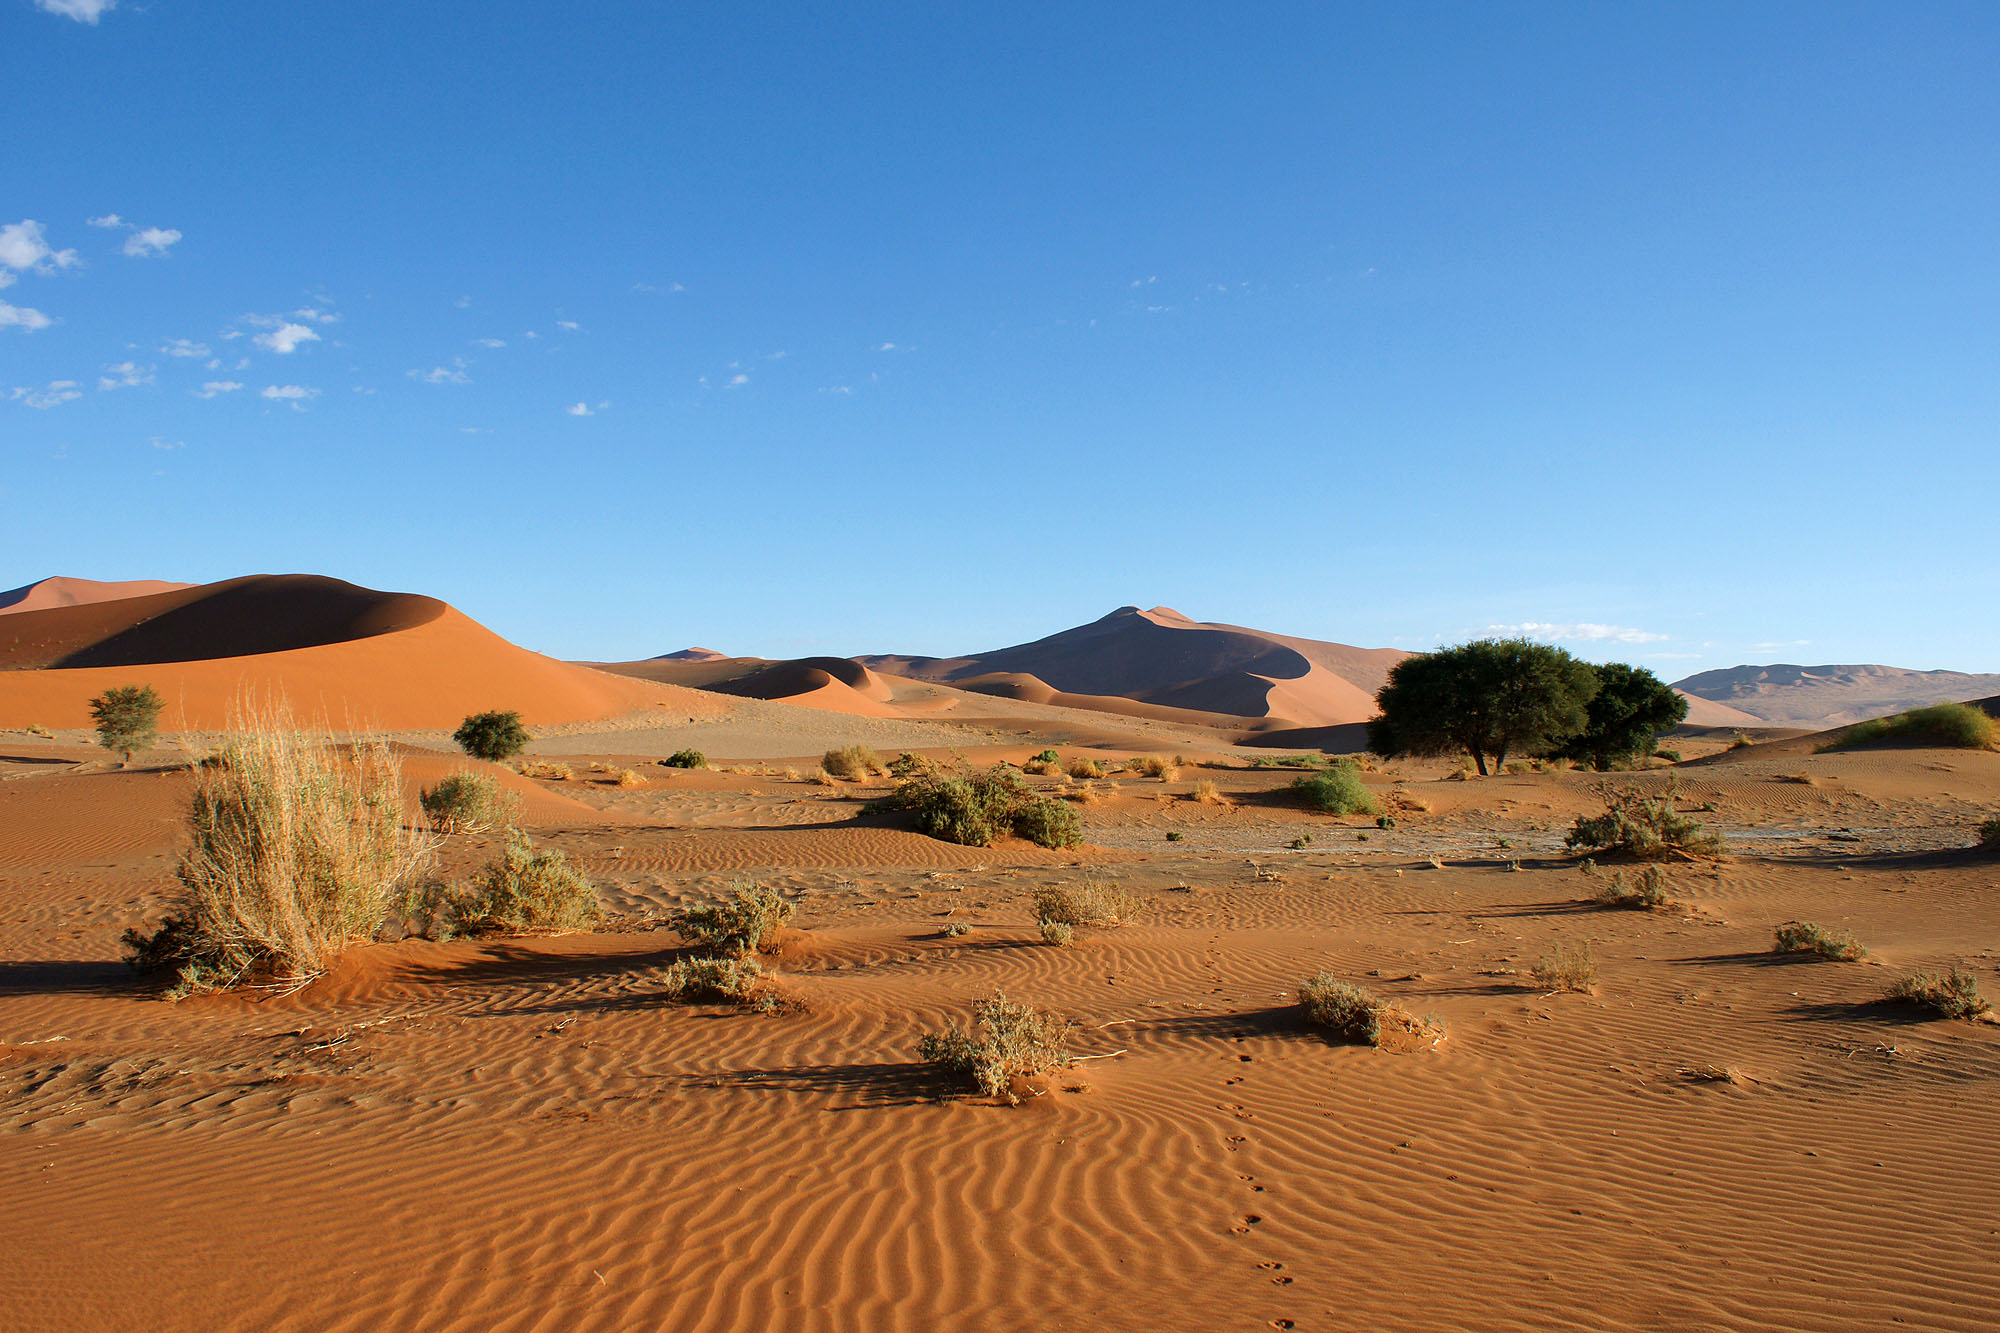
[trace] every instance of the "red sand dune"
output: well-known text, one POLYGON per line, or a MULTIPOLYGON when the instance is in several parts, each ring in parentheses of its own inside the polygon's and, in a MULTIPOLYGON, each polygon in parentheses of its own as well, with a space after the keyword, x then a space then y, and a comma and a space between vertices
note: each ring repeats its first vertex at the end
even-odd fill
POLYGON ((517 709, 530 726, 617 717, 661 706, 689 717, 725 712, 727 705, 707 694, 620 677, 543 657, 509 643, 442 602, 412 595, 383 593, 313 576, 257 576, 144 597, 16 614, 0 630, 0 726, 87 727, 87 700, 111 686, 139 683, 154 685, 167 701, 162 721, 167 730, 219 728, 243 693, 284 692, 301 714, 324 713, 334 725, 409 730, 454 727, 467 713, 489 708, 517 709))
POLYGON ((61 576, 53 576, 0 594, 0 614, 31 611, 109 601, 187 588, 188 584, 154 580, 107 582, 61 576))
POLYGON ((852 659, 820 657, 775 661, 753 658, 693 658, 681 653, 638 662, 605 664, 607 670, 626 676, 736 696, 773 701, 860 716, 887 718, 901 717, 905 714, 892 703, 892 689, 872 671, 852 659))

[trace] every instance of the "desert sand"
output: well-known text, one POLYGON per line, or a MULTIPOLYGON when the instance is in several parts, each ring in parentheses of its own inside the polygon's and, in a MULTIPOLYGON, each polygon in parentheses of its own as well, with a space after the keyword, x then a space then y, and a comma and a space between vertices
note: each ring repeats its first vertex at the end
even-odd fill
MULTIPOLYGON (((1969 844, 2000 803, 2000 753, 1891 748, 1819 754, 1806 734, 1730 748, 1731 728, 1683 733, 1683 763, 1622 778, 1664 788, 1731 840, 1722 860, 1667 868, 1676 908, 1648 913, 1595 906, 1602 881, 1560 847, 1571 820, 1601 807, 1594 775, 1551 769, 1466 781, 1452 763, 1375 763, 1365 775, 1395 823, 1309 814, 1237 716, 1139 701, 1156 716, 985 694, 872 666, 786 668, 770 699, 559 664, 506 644, 447 607, 340 597, 362 611, 312 642, 210 659, 0 671, 0 728, 0 758, 0 1237, 12 1328, 559 1329, 1990 1329, 2000 1324, 1995 1258, 2000 1158, 1988 1111, 2000 1089, 2000 1026, 1916 1019, 1879 1001, 1888 980, 1916 967, 1964 966, 2000 990, 2000 862, 1969 844), (240 682, 274 683, 395 729, 411 788, 465 768, 492 774, 524 799, 524 826, 588 873, 613 916, 593 932, 361 945, 302 991, 246 990, 169 1002, 119 961, 119 933, 160 917, 204 737, 175 735, 122 771, 77 728, 91 690, 152 678, 193 732, 212 728, 240 682), (820 751, 852 741, 984 765, 1056 747, 1067 757, 1181 756, 1174 776, 1093 782, 1080 850, 954 846, 861 808, 890 784, 818 779, 820 751), (750 880, 777 888, 801 907, 773 963, 786 1006, 772 1014, 665 1001, 659 976, 685 950, 670 913, 750 880), (1076 1019, 1075 1063, 1010 1106, 962 1093, 917 1060, 916 1044, 996 989, 1076 1019), (1381 1050, 1331 1043, 1297 1017, 1297 985, 1326 968, 1441 1024, 1436 1038, 1381 1050), (508 703, 543 721, 533 753, 563 758, 573 777, 538 781, 452 753, 445 732, 467 708, 508 703), (1095 877, 1139 894, 1139 916, 1057 949, 1037 936, 1033 889, 1095 877), (1801 916, 1856 934, 1872 951, 1863 962, 1804 962, 1770 952, 1774 926, 1801 916), (1591 993, 1550 994, 1526 972, 1556 945, 1590 947, 1600 970, 1591 993), (670 770, 654 760, 692 743, 720 766, 670 770)), ((168 617, 105 619, 58 661, 168 617)), ((448 870, 493 856, 491 833, 448 838, 448 870)), ((677 665, 727 683, 755 673, 710 660, 677 665)), ((17 643, 68 644, 58 621, 17 643)))

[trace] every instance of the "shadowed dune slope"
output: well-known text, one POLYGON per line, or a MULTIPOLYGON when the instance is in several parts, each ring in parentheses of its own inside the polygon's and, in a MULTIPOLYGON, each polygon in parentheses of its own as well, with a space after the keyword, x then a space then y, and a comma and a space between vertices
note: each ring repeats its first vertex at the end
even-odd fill
POLYGON ((1060 694, 1119 698, 1178 709, 1251 718, 1275 718, 1310 727, 1364 720, 1374 712, 1373 696, 1394 664, 1409 654, 1390 649, 1374 650, 1283 636, 1237 626, 1194 621, 1171 609, 1123 607, 1097 621, 1027 644, 951 659, 879 656, 858 659, 870 668, 890 674, 954 684, 1005 675, 1032 677, 1060 694))
POLYGON ((904 715, 892 703, 891 687, 867 668, 852 659, 821 657, 776 661, 752 658, 694 658, 680 653, 643 661, 603 664, 603 669, 620 675, 740 697, 779 702, 863 716, 890 718, 904 715))
POLYGON ((192 585, 160 580, 145 580, 106 582, 62 576, 53 576, 0 594, 0 614, 17 613, 138 597, 188 588, 192 585))
POLYGON ((1830 728, 1933 704, 1971 699, 2000 692, 2000 674, 1971 674, 1953 671, 1920 671, 1872 664, 1807 666, 1776 664, 1739 666, 1700 673, 1677 682, 1674 687, 1694 697, 1713 701, 1749 714, 1766 724, 1830 728))
POLYGON ((219 728, 241 695, 284 693, 304 715, 324 714, 334 725, 409 730, 453 728, 469 713, 494 708, 518 710, 530 726, 597 720, 663 707, 688 718, 726 713, 727 703, 705 693, 619 677, 546 658, 515 646, 435 598, 375 592, 327 578, 254 577, 117 602, 21 613, 0 630, 0 726, 89 726, 87 701, 113 685, 151 684, 166 700, 161 724, 168 730, 219 728))

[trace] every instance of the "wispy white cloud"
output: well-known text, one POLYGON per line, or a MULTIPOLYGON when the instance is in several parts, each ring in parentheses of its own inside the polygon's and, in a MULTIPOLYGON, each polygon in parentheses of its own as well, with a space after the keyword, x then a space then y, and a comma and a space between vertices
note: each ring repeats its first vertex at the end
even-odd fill
POLYGON ((456 367, 450 368, 439 366, 429 371, 411 370, 406 373, 409 377, 420 382, 436 385, 463 385, 471 382, 470 377, 466 374, 461 361, 456 367))
POLYGON ((204 383, 199 390, 195 391, 196 396, 206 399, 213 398, 221 394, 233 393, 246 387, 241 382, 212 380, 204 383))
POLYGON ((495 338, 480 338, 473 340, 475 346, 487 349, 499 349, 507 346, 506 340, 495 338))
POLYGON ((102 216, 86 219, 86 225, 98 228, 114 229, 121 228, 127 225, 119 214, 109 213, 102 216))
POLYGON ((1540 622, 1523 622, 1510 625, 1488 625, 1483 632, 1488 635, 1575 642, 1610 642, 1637 644, 1666 641, 1672 636, 1628 627, 1587 622, 1558 623, 1540 622))
POLYGON ((47 12, 71 18, 82 23, 97 25, 102 14, 115 7, 117 0, 35 0, 37 7, 47 12))
POLYGON ((122 248, 123 255, 134 257, 165 257, 170 247, 182 240, 182 233, 176 229, 152 227, 135 230, 126 240, 122 248))
POLYGON ((584 402, 580 401, 566 409, 567 414, 578 417, 586 417, 594 414, 591 408, 584 402))
POLYGON ((56 380, 41 388, 19 387, 12 389, 9 394, 10 400, 19 401, 32 408, 46 410, 76 399, 82 396, 77 382, 69 380, 56 380))
POLYGON ((101 391, 153 383, 155 378, 155 368, 149 365, 143 366, 129 360, 118 364, 105 367, 105 372, 99 379, 98 386, 101 391))
POLYGON ((572 332, 580 330, 580 323, 572 320, 557 320, 557 328, 572 332))
POLYGON ((823 386, 819 391, 825 393, 839 395, 851 395, 853 391, 852 386, 844 385, 823 386))
POLYGON ((275 329, 256 335, 254 342, 280 355, 290 355, 302 343, 321 340, 318 332, 307 325, 282 321, 275 329))
POLYGON ((339 321, 340 315, 336 312, 323 308, 310 306, 293 311, 291 318, 322 324, 331 324, 339 321))
POLYGON ((261 396, 267 400, 280 401, 289 401, 295 404, 315 398, 322 392, 318 388, 292 385, 270 385, 261 390, 261 396))
POLYGON ((739 373, 730 377, 726 382, 725 387, 730 388, 738 388, 747 385, 750 381, 750 376, 746 373, 739 373))
POLYGON ((184 447, 184 441, 178 440, 168 440, 158 436, 151 436, 150 441, 151 448, 162 451, 171 451, 178 450, 184 447))
POLYGON ((17 327, 32 331, 48 327, 54 321, 38 309, 16 306, 4 301, 0 301, 0 328, 17 327))
MULTIPOLYGON (((48 244, 41 224, 30 218, 17 223, 0 225, 0 265, 17 272, 33 271, 43 275, 77 265, 80 261, 74 249, 56 250, 48 244)), ((9 273, 7 282, 0 285, 9 285, 13 277, 9 273)))
POLYGON ((195 342, 184 338, 169 338, 160 348, 162 354, 178 358, 195 358, 206 357, 211 354, 211 349, 207 344, 195 342))

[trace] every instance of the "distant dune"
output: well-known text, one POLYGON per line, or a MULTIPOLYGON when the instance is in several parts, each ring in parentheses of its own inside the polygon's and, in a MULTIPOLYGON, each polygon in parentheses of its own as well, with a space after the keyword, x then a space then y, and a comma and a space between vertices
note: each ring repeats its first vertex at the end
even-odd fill
POLYGON ((1368 649, 1291 637, 1227 624, 1197 622, 1166 607, 1141 610, 1129 605, 1089 624, 1022 645, 954 658, 871 656, 857 660, 883 673, 1026 697, 1014 691, 1044 687, 1061 695, 1129 701, 1168 708, 1315 727, 1362 721, 1374 713, 1373 696, 1394 664, 1410 654, 1394 649, 1368 649))
POLYGON ((94 603, 184 589, 193 585, 155 580, 104 582, 60 576, 53 576, 0 594, 0 614, 31 611, 94 603))
POLYGON ((1972 674, 1943 670, 1921 671, 1878 665, 1807 665, 1775 664, 1739 666, 1700 673, 1675 683, 1675 687, 1696 698, 1711 701, 1749 715, 1766 725, 1834 727, 1935 703, 1971 700, 2000 692, 2000 674, 1972 674))
POLYGON ((324 713, 334 725, 416 730, 454 727, 467 713, 494 708, 518 710, 531 726, 614 718, 664 706, 687 718, 727 711, 714 695, 616 676, 533 654, 499 637, 439 600, 407 594, 383 593, 315 575, 252 576, 142 596, 14 613, 0 623, 0 726, 87 727, 87 700, 113 685, 152 684, 165 698, 163 724, 168 730, 217 728, 241 694, 283 691, 302 713, 324 713))

